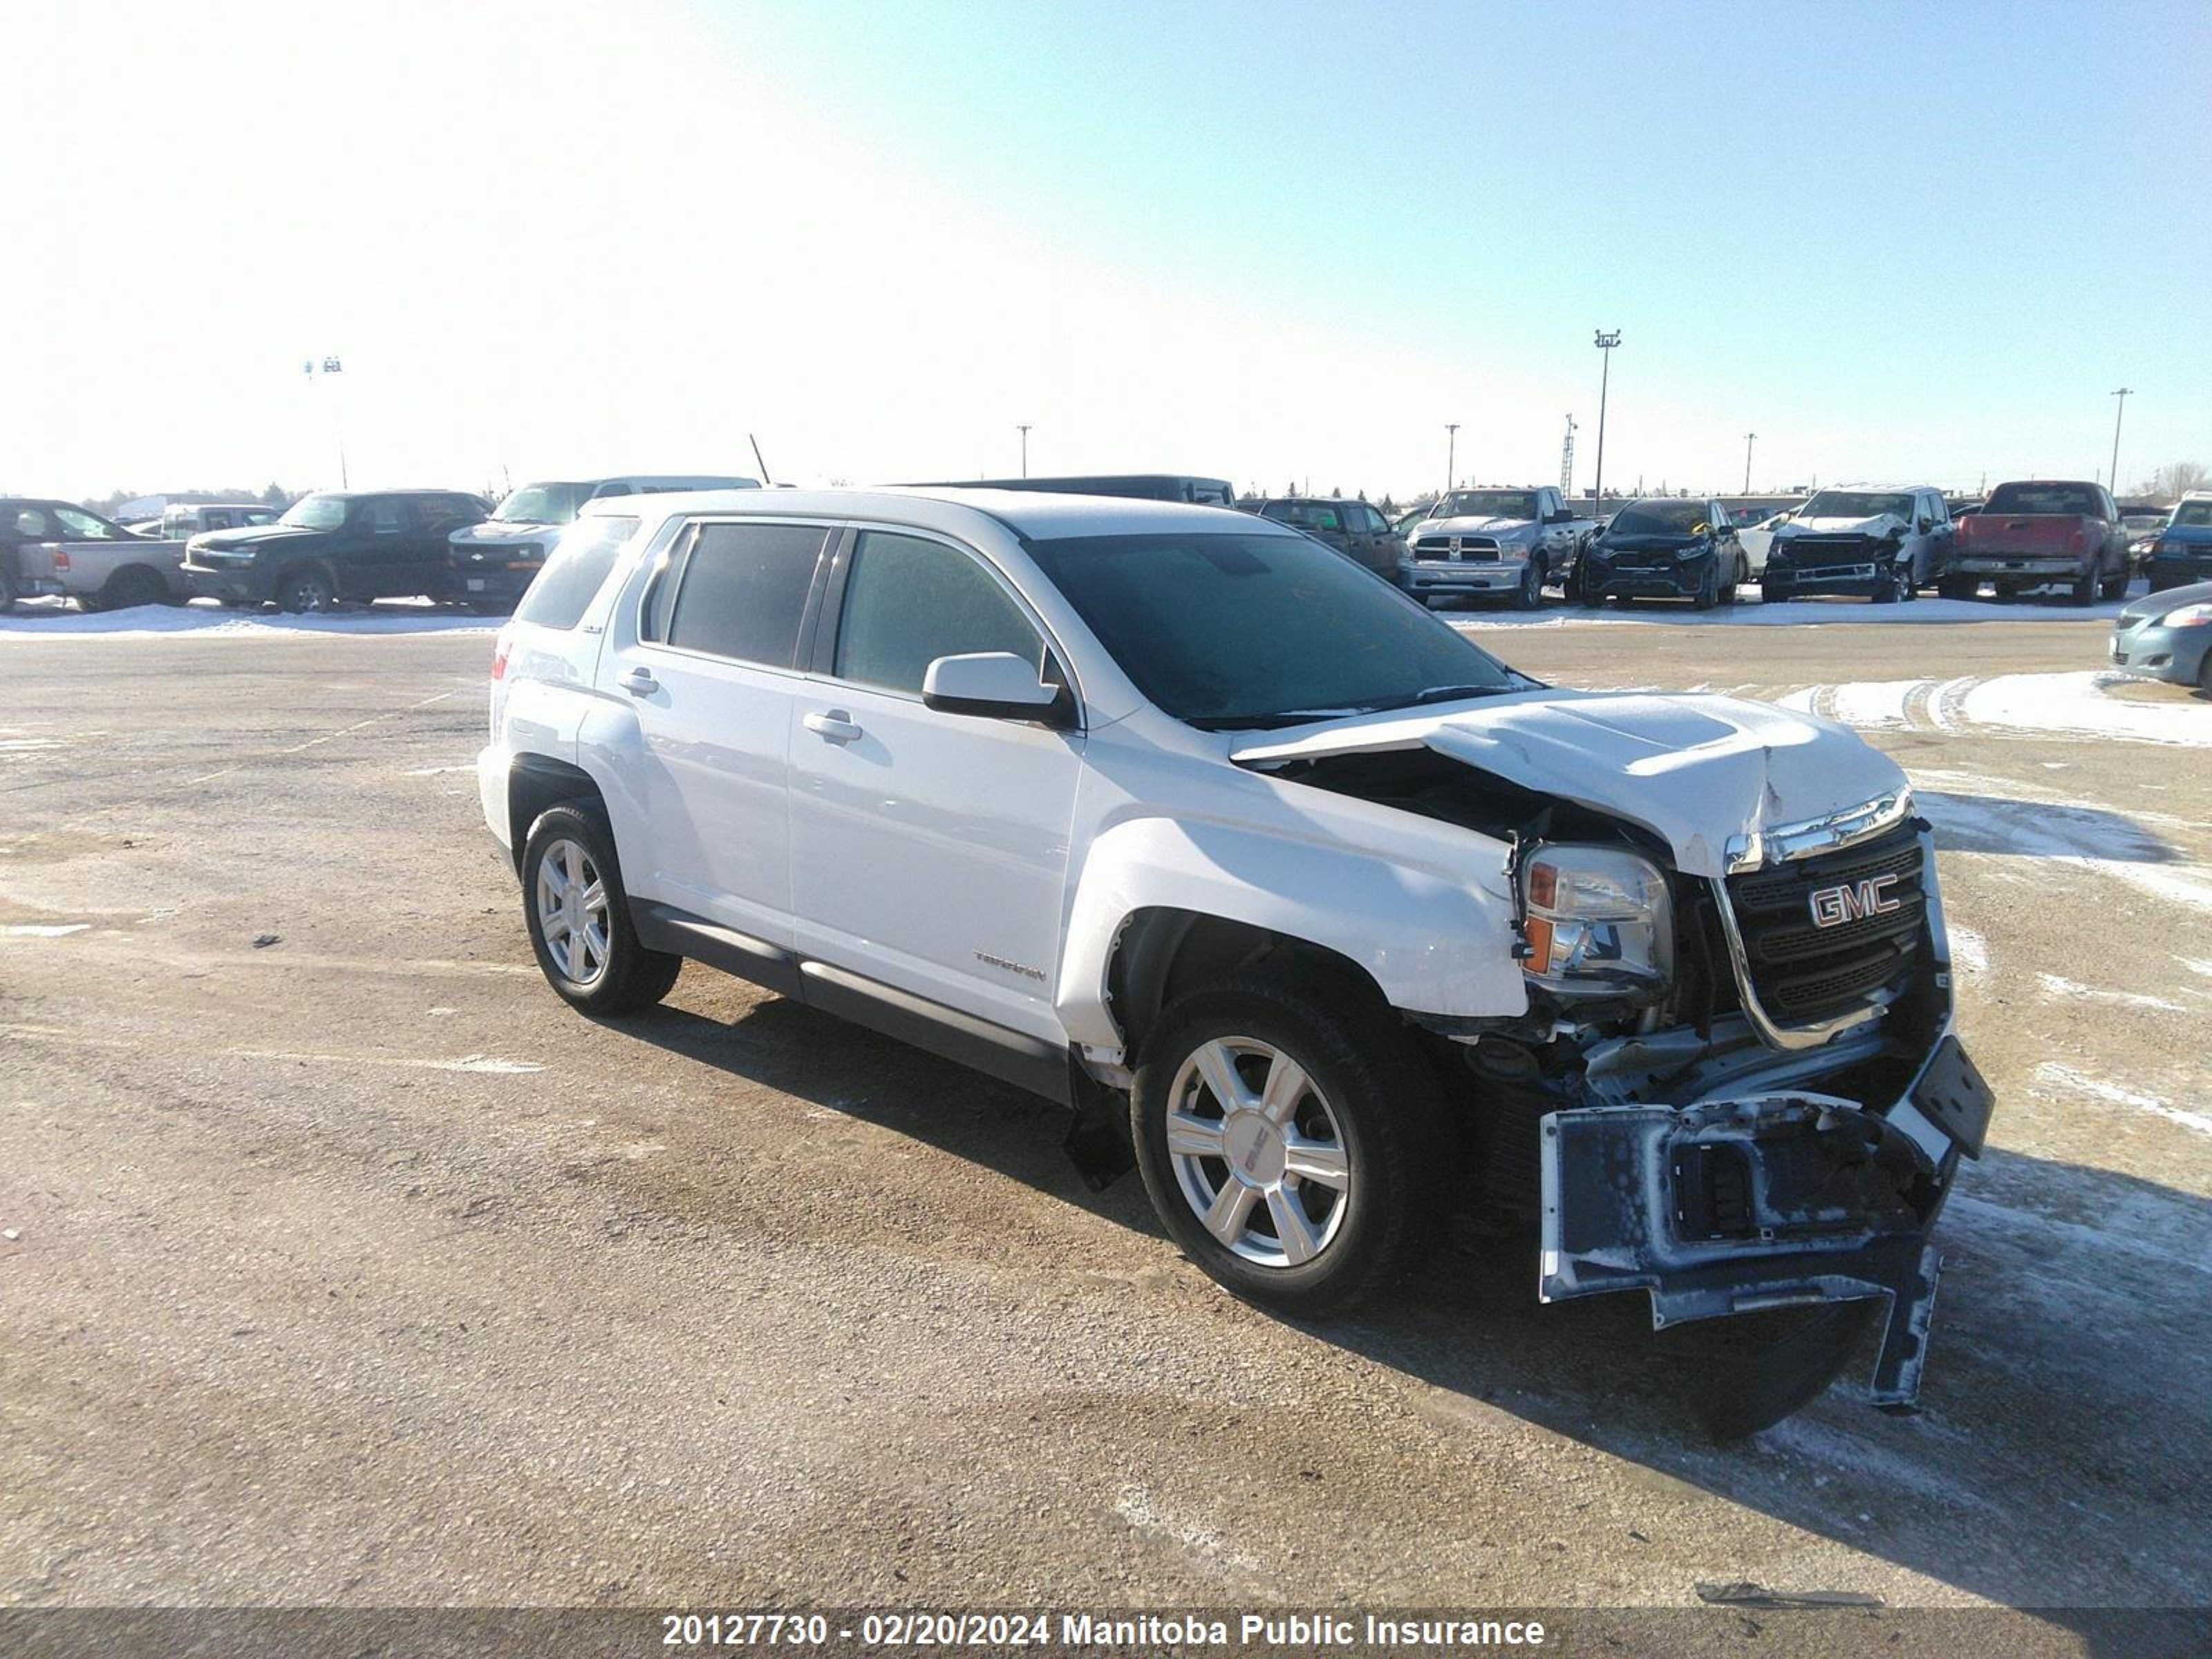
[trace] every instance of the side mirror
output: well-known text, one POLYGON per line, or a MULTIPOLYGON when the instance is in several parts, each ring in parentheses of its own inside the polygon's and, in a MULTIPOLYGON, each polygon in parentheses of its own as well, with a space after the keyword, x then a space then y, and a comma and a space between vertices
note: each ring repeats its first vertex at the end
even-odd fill
POLYGON ((1924 535, 1931 532, 1933 529, 1933 520, 1923 516, 1917 523, 1917 532, 1924 535))
POLYGON ((942 657, 929 663, 922 688, 924 706, 938 712, 1061 726, 1068 723, 1064 689, 1042 683, 1034 664, 1010 652, 988 652, 942 657))

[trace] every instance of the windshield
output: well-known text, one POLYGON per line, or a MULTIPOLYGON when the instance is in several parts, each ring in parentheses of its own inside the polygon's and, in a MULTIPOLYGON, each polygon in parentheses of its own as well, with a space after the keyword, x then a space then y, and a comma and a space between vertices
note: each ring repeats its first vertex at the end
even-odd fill
POLYGON ((285 512, 278 521, 285 525, 317 530, 336 529, 344 523, 348 501, 342 495, 314 494, 304 497, 285 512))
POLYGON ((508 495, 490 515, 494 521, 511 523, 563 525, 574 520, 581 506, 592 497, 594 484, 574 483, 538 483, 523 485, 508 495))
POLYGON ((1864 520, 1887 514, 1908 520, 1913 517, 1913 496, 1908 492, 1823 491, 1813 496, 1797 514, 1801 519, 1864 520))
POLYGON ((1498 518, 1533 521, 1537 516, 1535 494, 1526 490, 1461 490, 1449 493, 1433 511, 1432 517, 1498 518))
POLYGON ((2075 483, 2020 483, 2002 484, 1991 493, 1984 505, 1984 514, 2098 517, 2102 510, 2094 487, 2075 483))
POLYGON ((1507 690, 1522 683, 1510 670, 1376 576, 1320 543, 1279 534, 1206 533, 1065 538, 1033 543, 1030 554, 1145 696, 1176 718, 1207 729, 1252 728, 1507 690))
POLYGON ((2179 504, 2174 511, 2171 522, 2173 526, 2212 526, 2212 500, 2201 501, 2186 501, 2179 504))
POLYGON ((1647 501, 1636 502, 1615 513, 1607 531, 1608 536, 1633 535, 1657 535, 1684 536, 1699 533, 1707 526, 1710 509, 1706 502, 1693 501, 1647 501))

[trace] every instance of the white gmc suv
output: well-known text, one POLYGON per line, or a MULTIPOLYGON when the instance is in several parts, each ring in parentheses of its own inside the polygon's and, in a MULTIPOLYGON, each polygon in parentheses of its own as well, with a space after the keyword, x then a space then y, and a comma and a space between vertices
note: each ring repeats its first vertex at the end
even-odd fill
POLYGON ((1345 1310, 1424 1260, 1450 1211, 1479 1196, 1534 1219, 1542 1298, 1643 1289, 1658 1325, 1788 1308, 1778 1362, 1711 1420, 1725 1433, 1770 1422, 1826 1385, 1871 1310, 1887 1302, 1874 1399, 1908 1406, 1920 1377, 1938 1261, 1928 1237, 1960 1160, 1979 1152, 1990 1100, 1951 1033, 1951 973, 1929 838, 1895 765, 1840 727, 1756 702, 1550 690, 1500 664, 1386 581, 1299 532, 1228 509, 950 488, 884 493, 717 492, 593 503, 563 536, 497 644, 482 808, 520 873, 527 932, 554 989, 583 1010, 617 1014, 656 1002, 690 957, 904 1038, 1073 1107, 1069 1150, 1096 1185, 1135 1163, 1167 1231, 1201 1267, 1236 1293, 1295 1315, 1345 1310))

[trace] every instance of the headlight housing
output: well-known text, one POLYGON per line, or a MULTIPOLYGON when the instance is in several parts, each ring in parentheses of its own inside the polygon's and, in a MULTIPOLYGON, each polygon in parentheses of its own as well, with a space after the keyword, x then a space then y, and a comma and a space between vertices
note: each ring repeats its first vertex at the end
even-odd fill
POLYGON ((1522 965, 1528 978, 1561 996, 1624 998, 1638 1002, 1654 1001, 1667 990, 1674 971, 1671 896, 1663 872, 1651 861, 1625 848, 1606 846, 1540 843, 1520 861, 1518 878, 1527 952, 1522 965))
POLYGON ((2183 606, 2165 614, 2158 619, 2158 625, 2166 628, 2193 627, 2212 624, 2212 603, 2203 603, 2183 606))

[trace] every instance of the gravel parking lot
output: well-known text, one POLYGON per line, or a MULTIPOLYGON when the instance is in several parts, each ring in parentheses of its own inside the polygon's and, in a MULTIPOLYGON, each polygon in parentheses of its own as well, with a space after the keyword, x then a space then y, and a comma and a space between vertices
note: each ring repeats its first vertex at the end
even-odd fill
POLYGON ((2202 1605, 2212 1428, 2212 1081, 2201 1041, 2212 998, 2212 705, 2177 689, 2100 685, 2105 612, 1923 605, 1875 620, 1865 605, 1793 606, 1809 618, 1458 617, 1516 665, 1565 684, 1701 687, 1788 702, 1854 723, 1907 768, 1937 829, 1968 1044, 2000 1096, 1992 1145, 1945 1218, 1948 1271, 1921 1414, 1887 1419, 1854 1397, 1863 1368, 1810 1410, 1738 1448, 1705 1443, 1681 1402, 1696 1373, 1628 1297, 1540 1310, 1526 1249, 1474 1224, 1417 1295, 1354 1325, 1297 1329, 1224 1297, 1165 1243, 1133 1179, 1093 1197, 1062 1154, 1057 1109, 693 966, 665 1009, 619 1027, 586 1022, 545 989, 527 951, 514 879, 478 817, 471 761, 482 738, 489 627, 337 618, 124 638, 13 629, 0 647, 0 1603, 477 1603, 1686 1604, 1708 1581, 1871 1594, 1891 1605, 2202 1605))

